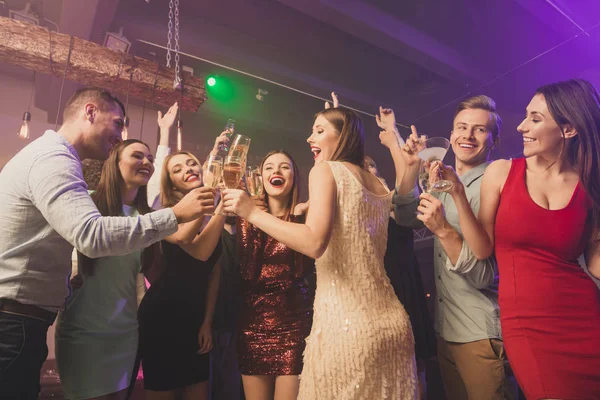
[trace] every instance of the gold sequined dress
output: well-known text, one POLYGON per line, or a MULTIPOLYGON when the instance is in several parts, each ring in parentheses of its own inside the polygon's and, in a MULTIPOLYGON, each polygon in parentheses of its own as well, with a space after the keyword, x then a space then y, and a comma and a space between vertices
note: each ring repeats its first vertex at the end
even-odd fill
POLYGON ((395 294, 385 271, 383 262, 387 244, 388 219, 391 202, 391 194, 378 196, 365 189, 349 169, 341 162, 329 162, 337 187, 337 204, 331 240, 323 256, 316 260, 317 286, 314 308, 313 324, 304 355, 304 368, 301 375, 299 400, 416 399, 418 390, 414 352, 414 341, 409 318, 395 294))

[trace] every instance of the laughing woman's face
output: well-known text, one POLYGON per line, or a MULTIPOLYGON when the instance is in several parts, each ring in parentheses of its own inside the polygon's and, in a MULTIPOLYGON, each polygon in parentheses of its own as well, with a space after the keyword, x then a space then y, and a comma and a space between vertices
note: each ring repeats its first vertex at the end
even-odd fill
POLYGON ((262 171, 263 186, 267 194, 271 197, 286 197, 291 193, 294 183, 294 175, 292 161, 285 155, 280 153, 276 153, 267 158, 263 164, 262 171))

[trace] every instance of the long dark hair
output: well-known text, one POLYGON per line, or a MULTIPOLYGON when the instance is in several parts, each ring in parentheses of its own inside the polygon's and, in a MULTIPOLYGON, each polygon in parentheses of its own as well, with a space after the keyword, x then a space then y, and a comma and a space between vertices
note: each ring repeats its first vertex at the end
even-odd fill
MULTIPOLYGON (((119 166, 123 150, 134 143, 140 143, 148 148, 148 145, 141 141, 136 139, 128 139, 116 145, 112 150, 108 158, 104 163, 100 180, 96 189, 91 195, 92 200, 93 200, 102 216, 123 216, 123 206, 121 188, 124 181, 119 166)), ((148 206, 147 195, 147 186, 141 186, 138 190, 132 206, 141 214, 146 214, 153 210, 148 206)), ((89 275, 93 275, 93 260, 79 253, 78 257, 80 265, 84 268, 86 268, 89 275)), ((151 253, 157 249, 148 248, 143 251, 142 256, 142 266, 150 263, 151 253)))
MULTIPOLYGON (((273 155, 278 154, 282 154, 290 160, 292 165, 293 173, 294 176, 293 181, 292 191, 290 196, 286 205, 286 212, 285 219, 288 220, 293 213, 294 209, 299 202, 300 193, 299 182, 299 170, 297 164, 289 153, 283 150, 274 150, 267 153, 260 163, 260 170, 262 176, 263 167, 267 159, 273 155)), ((268 207, 268 194, 265 189, 264 193, 265 201, 268 207)))
POLYGON ((361 119, 354 111, 344 108, 337 107, 323 110, 315 115, 315 120, 318 116, 322 116, 330 122, 338 132, 340 136, 338 144, 330 161, 342 161, 349 162, 358 166, 362 167, 364 158, 364 133, 361 119))
POLYGON ((563 129, 563 125, 570 124, 577 133, 573 138, 565 139, 563 130, 563 150, 566 154, 569 163, 577 170, 580 181, 592 202, 592 215, 594 227, 594 240, 600 240, 600 95, 597 89, 587 80, 575 79, 542 86, 535 92, 544 96, 548 109, 556 123, 563 129))
MULTIPOLYGON (((103 216, 119 216, 123 215, 123 208, 121 188, 124 181, 119 166, 123 150, 136 142, 148 147, 146 143, 136 139, 128 139, 116 145, 111 152, 103 167, 99 183, 96 190, 91 196, 103 216)), ((145 214, 152 211, 148 205, 147 196, 147 189, 145 185, 139 188, 133 203, 139 214, 145 214)))

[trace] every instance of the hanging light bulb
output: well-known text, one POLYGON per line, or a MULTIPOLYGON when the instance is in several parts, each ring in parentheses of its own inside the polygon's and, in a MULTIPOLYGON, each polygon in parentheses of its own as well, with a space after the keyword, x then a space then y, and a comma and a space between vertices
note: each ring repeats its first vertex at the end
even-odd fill
POLYGON ((124 119, 123 123, 122 136, 122 140, 124 140, 124 141, 128 139, 128 132, 129 120, 128 116, 125 116, 124 119))
POLYGON ((18 133, 19 138, 20 138, 24 140, 29 140, 30 136, 29 121, 30 123, 31 117, 31 113, 27 110, 23 115, 23 120, 20 129, 18 133))
POLYGON ((178 119, 177 126, 177 150, 180 151, 181 151, 182 147, 182 126, 181 119, 178 119))
POLYGON ((34 72, 33 76, 33 80, 31 90, 29 103, 27 111, 23 115, 22 123, 19 129, 18 137, 24 140, 30 140, 30 130, 29 123, 31 120, 31 105, 33 100, 33 96, 35 87, 36 73, 34 72))
POLYGON ((74 37, 71 35, 70 40, 69 51, 67 57, 67 62, 66 62, 61 83, 61 87, 60 90, 57 110, 55 119, 55 123, 54 130, 57 131, 58 127, 59 117, 61 109, 63 93, 64 93, 64 86, 66 79, 66 77, 71 58, 74 42, 74 37))
POLYGON ((182 150, 182 129, 181 112, 183 105, 183 81, 181 81, 180 94, 180 98, 178 111, 177 130, 177 150, 180 151, 182 150))
POLYGON ((129 117, 128 116, 128 101, 130 90, 131 83, 133 78, 133 70, 131 70, 130 73, 130 78, 128 84, 126 97, 125 110, 125 114, 123 122, 122 136, 122 140, 127 140, 128 138, 129 117))

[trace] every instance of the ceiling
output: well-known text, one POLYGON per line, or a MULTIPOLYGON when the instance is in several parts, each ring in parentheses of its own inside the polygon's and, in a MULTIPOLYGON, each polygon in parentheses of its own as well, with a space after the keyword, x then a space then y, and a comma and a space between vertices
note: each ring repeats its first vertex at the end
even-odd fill
MULTIPOLYGON (((380 105, 394 108, 399 123, 412 124, 431 136, 449 134, 454 107, 468 95, 488 94, 496 100, 504 122, 502 141, 497 156, 506 157, 520 153, 522 143, 515 129, 535 88, 543 84, 573 77, 583 77, 600 86, 600 2, 596 0, 401 0, 180 0, 180 47, 183 52, 246 72, 325 99, 332 90, 339 94, 342 104, 373 114, 380 105)), ((289 149, 303 167, 311 166, 311 156, 304 142, 310 131, 313 114, 322 108, 323 102, 312 97, 183 55, 182 63, 193 68, 197 76, 217 74, 232 81, 236 92, 231 101, 210 98, 196 114, 185 115, 188 144, 210 143, 229 117, 237 120, 237 129, 253 138, 253 153, 262 154, 274 148, 289 149), (255 99, 258 88, 269 91, 263 102, 255 99)), ((41 0, 31 2, 33 9, 43 11, 45 18, 55 21, 63 32, 102 43, 105 31, 122 29, 125 36, 133 43, 131 52, 144 58, 164 60, 164 49, 141 43, 137 39, 166 46, 169 0, 41 0)), ((373 118, 364 115, 368 151, 378 162, 386 177, 392 170, 390 158, 378 142, 376 125, 373 118)), ((8 8, 24 8, 24 0, 4 1, 8 8)), ((55 78, 39 85, 58 84, 55 78)), ((47 99, 48 108, 57 102, 47 99)), ((44 104, 43 99, 36 99, 36 104, 44 104)))

